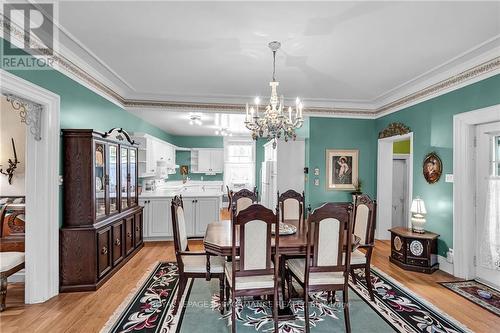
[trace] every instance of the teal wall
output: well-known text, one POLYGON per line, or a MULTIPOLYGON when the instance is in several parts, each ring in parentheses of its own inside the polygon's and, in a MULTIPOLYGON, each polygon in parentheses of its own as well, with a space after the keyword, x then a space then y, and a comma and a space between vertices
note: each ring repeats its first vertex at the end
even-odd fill
POLYGON ((311 117, 309 130, 308 149, 309 160, 308 163, 309 170, 306 197, 307 204, 310 204, 313 210, 325 202, 335 202, 352 201, 351 191, 326 190, 326 149, 355 149, 359 150, 359 177, 363 183, 362 191, 374 198, 376 191, 376 177, 377 143, 374 120, 334 118, 311 117), (320 168, 320 176, 314 176, 314 168, 320 168), (319 186, 314 186, 314 178, 319 178, 320 181, 319 186))
MULTIPOLYGON (((223 137, 199 136, 174 136, 170 142, 180 147, 189 148, 223 148, 223 137)), ((191 171, 191 151, 176 151, 176 164, 180 165, 188 165, 191 171)), ((192 180, 201 180, 202 176, 204 181, 223 181, 223 173, 209 176, 204 174, 192 173, 190 172, 188 176, 192 180)), ((182 180, 182 176, 180 174, 180 169, 177 169, 175 174, 169 175, 168 180, 182 180)))
POLYGON ((376 133, 382 130, 391 122, 401 122, 410 127, 413 133, 413 151, 414 155, 413 176, 413 196, 420 196, 425 202, 428 214, 426 226, 427 230, 440 234, 438 246, 439 254, 445 256, 449 247, 453 247, 453 184, 444 182, 444 174, 453 172, 453 115, 493 105, 500 103, 500 74, 448 93, 380 118, 376 120, 376 133), (436 184, 428 184, 423 177, 421 167, 425 155, 434 151, 439 155, 443 163, 443 176, 436 184))

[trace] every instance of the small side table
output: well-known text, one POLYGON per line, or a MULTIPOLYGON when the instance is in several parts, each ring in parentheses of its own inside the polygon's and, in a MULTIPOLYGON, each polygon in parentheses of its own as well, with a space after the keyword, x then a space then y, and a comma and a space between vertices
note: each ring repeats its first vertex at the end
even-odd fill
POLYGON ((389 261, 404 269, 414 271, 430 274, 439 268, 439 264, 437 258, 437 240, 439 235, 431 232, 419 233, 414 233, 410 228, 396 227, 388 230, 391 232, 391 256, 389 257, 389 261))

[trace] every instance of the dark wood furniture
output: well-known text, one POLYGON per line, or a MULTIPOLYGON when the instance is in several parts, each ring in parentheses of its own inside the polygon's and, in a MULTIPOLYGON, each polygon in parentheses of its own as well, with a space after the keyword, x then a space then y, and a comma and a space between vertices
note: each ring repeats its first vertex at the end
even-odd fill
POLYGON ((228 198, 228 211, 231 211, 232 202, 232 198, 233 192, 232 189, 231 191, 228 185, 226 185, 227 192, 228 198))
MULTIPOLYGON (((204 240, 204 245, 207 252, 214 255, 232 257, 232 231, 231 226, 232 224, 230 220, 221 220, 221 221, 208 224, 204 240)), ((307 246, 307 231, 305 227, 299 227, 299 220, 284 220, 285 223, 297 226, 297 233, 290 235, 283 235, 280 237, 279 250, 280 256, 285 255, 305 255, 307 246)), ((353 249, 357 247, 360 242, 360 238, 352 234, 352 241, 351 246, 353 249)), ((271 245, 273 249, 275 248, 274 237, 271 240, 271 245)), ((236 244, 239 248, 238 238, 236 244)), ((238 229, 236 233, 238 236, 238 229)))
POLYGON ((232 192, 231 201, 231 211, 232 215, 235 211, 237 215, 241 210, 245 209, 255 202, 257 202, 257 195, 256 191, 253 192, 247 189, 242 189, 237 192, 233 193, 232 192), (235 208, 234 210, 232 209, 235 208))
POLYGON ((361 241, 358 247, 351 255, 350 270, 351 268, 351 277, 354 283, 357 283, 356 276, 353 269, 364 269, 366 282, 371 300, 374 301, 373 287, 371 280, 371 273, 370 269, 372 252, 375 245, 374 236, 376 225, 376 202, 367 195, 363 194, 364 195, 357 195, 354 207, 354 220, 353 231, 354 235, 360 237, 361 241), (363 249, 364 253, 359 250, 359 249, 363 249))
POLYGON ((305 219, 305 196, 303 191, 301 194, 293 190, 288 190, 281 194, 278 191, 278 207, 281 219, 282 222, 286 219, 299 219, 303 222, 305 219))
POLYGON ((62 129, 64 169, 64 201, 63 226, 60 231, 60 288, 61 292, 72 291, 88 291, 97 289, 135 254, 143 245, 143 219, 142 208, 138 204, 137 183, 138 179, 137 162, 137 145, 123 129, 114 129, 104 133, 88 129, 62 129))
POLYGON ((404 269, 414 271, 431 274, 440 267, 437 258, 437 240, 439 235, 431 232, 417 233, 408 228, 396 227, 388 230, 391 232, 391 252, 390 261, 395 264, 404 269))
POLYGON ((24 254, 25 240, 25 203, 5 203, 0 210, 0 297, 0 312, 5 310, 6 306, 7 282, 8 277, 25 268, 25 258, 24 254))
POLYGON ((298 258, 287 260, 287 279, 289 283, 289 292, 292 286, 288 277, 293 277, 302 287, 304 291, 304 307, 306 332, 310 332, 309 321, 309 292, 343 290, 343 304, 346 332, 350 332, 350 322, 348 294, 351 251, 345 249, 351 249, 352 219, 352 205, 346 207, 330 203, 317 208, 308 218, 308 244, 305 258, 298 258))
POLYGON ((205 278, 208 282, 212 276, 219 278, 220 284, 220 310, 222 315, 224 307, 224 291, 225 287, 224 266, 224 260, 220 257, 215 257, 211 260, 210 255, 205 252, 198 252, 190 251, 189 248, 184 215, 184 209, 182 196, 175 196, 171 202, 171 212, 173 228, 175 253, 179 271, 179 286, 173 312, 175 314, 178 309, 189 278, 205 278))
MULTIPOLYGON (((232 310, 231 314, 232 332, 236 332, 236 297, 247 296, 273 295, 273 309, 274 331, 278 333, 278 297, 279 281, 278 265, 273 265, 272 260, 271 237, 271 228, 272 224, 278 231, 278 215, 260 204, 254 204, 232 216, 232 238, 231 255, 233 259, 231 263, 227 265, 225 271, 227 282, 231 289, 231 302, 232 310)), ((273 238, 276 246, 274 251, 275 263, 279 258, 279 233, 273 238)))

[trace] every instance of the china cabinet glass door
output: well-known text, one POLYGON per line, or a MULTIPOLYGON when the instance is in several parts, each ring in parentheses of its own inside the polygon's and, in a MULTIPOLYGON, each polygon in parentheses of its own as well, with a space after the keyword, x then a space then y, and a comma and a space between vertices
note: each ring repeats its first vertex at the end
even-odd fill
POLYGON ((108 189, 109 197, 109 214, 115 214, 118 210, 118 177, 119 173, 118 166, 118 146, 109 144, 109 160, 108 165, 109 169, 108 173, 109 185, 109 191, 108 189))
POLYGON ((105 144, 101 142, 96 142, 95 145, 94 175, 95 177, 95 213, 96 219, 99 219, 106 215, 106 196, 105 175, 106 167, 105 144))
POLYGON ((120 184, 121 192, 120 196, 121 200, 121 210, 128 209, 128 193, 129 185, 128 178, 129 180, 128 161, 128 154, 129 150, 125 147, 121 147, 120 151, 121 151, 120 175, 120 184))
POLYGON ((137 158, 136 149, 132 147, 129 151, 129 157, 130 165, 129 163, 130 183, 130 187, 129 191, 130 199, 129 205, 131 206, 135 206, 137 202, 136 198, 137 190, 136 182, 137 162, 137 158))

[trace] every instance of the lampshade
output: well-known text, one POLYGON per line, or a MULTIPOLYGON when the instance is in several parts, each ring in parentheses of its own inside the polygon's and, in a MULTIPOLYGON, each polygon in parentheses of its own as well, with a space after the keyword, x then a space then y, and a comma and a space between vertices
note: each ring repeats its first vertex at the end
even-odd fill
POLYGON ((425 205, 423 200, 417 197, 417 198, 412 201, 411 210, 412 213, 419 214, 424 214, 428 213, 426 211, 425 205))

